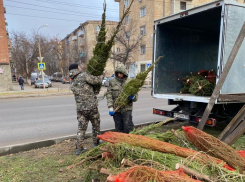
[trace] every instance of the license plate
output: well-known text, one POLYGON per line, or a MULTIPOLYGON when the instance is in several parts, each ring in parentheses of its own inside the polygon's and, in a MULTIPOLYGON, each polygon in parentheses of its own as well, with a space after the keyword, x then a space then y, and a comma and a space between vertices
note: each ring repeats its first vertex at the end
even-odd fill
POLYGON ((176 113, 174 113, 174 117, 181 119, 189 120, 190 119, 188 115, 176 113))

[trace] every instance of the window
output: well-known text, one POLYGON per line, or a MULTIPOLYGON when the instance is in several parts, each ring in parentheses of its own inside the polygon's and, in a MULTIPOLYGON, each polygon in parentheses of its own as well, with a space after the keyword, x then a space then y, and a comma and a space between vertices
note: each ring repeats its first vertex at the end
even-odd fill
POLYGON ((125 18, 125 22, 128 23, 129 23, 129 16, 128 14, 125 18))
POLYGON ((117 52, 120 52, 120 48, 118 46, 117 48, 117 52))
POLYGON ((140 35, 142 36, 146 34, 146 31, 145 26, 141 26, 143 27, 140 27, 140 35))
POLYGON ((141 64, 140 67, 140 72, 144 72, 146 67, 146 65, 145 64, 141 64))
POLYGON ((124 3, 125 7, 128 7, 129 5, 129 0, 125 0, 124 3))
POLYGON ((186 10, 186 2, 180 2, 180 10, 186 10))
POLYGON ((130 36, 130 32, 126 32, 126 36, 125 34, 126 38, 126 40, 129 40, 130 36))
POLYGON ((140 9, 140 17, 142 17, 146 15, 146 7, 144 7, 140 9))
POLYGON ((96 25, 95 28, 95 32, 99 32, 100 30, 100 26, 96 25))
POLYGON ((146 50, 145 49, 145 45, 142 45, 140 48, 141 54, 145 54, 146 50))

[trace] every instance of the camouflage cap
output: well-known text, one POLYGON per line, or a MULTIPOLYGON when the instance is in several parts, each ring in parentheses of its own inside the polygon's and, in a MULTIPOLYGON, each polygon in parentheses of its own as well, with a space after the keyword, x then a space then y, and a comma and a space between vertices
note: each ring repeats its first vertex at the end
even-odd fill
POLYGON ((74 63, 69 66, 69 71, 73 69, 78 69, 78 64, 74 63))

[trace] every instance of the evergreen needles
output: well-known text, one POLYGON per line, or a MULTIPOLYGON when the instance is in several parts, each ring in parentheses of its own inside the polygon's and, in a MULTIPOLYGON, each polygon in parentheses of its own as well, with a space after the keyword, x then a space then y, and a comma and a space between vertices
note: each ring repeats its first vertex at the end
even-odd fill
POLYGON ((180 93, 182 94, 186 93, 190 93, 194 95, 201 96, 211 96, 213 92, 215 86, 216 76, 215 72, 212 70, 210 71, 202 70, 197 73, 198 74, 192 73, 184 78, 180 78, 179 80, 183 83, 184 87, 182 89, 181 87, 180 93))
MULTIPOLYGON (((129 11, 134 0, 132 0, 129 6, 123 14, 123 15, 115 30, 109 40, 106 43, 106 24, 105 20, 106 16, 106 5, 104 5, 104 11, 102 15, 102 19, 101 28, 98 37, 98 41, 93 52, 93 56, 89 61, 87 65, 87 72, 94 76, 98 76, 102 75, 106 66, 106 63, 110 55, 112 46, 114 45, 114 41, 115 37, 119 31, 124 19, 129 13, 129 11)), ((96 94, 98 94, 100 90, 101 86, 102 85, 96 86, 93 87, 93 88, 96 94)))
POLYGON ((115 108, 114 110, 116 111, 122 107, 126 106, 127 105, 129 101, 128 98, 129 96, 137 94, 140 90, 140 89, 144 84, 146 78, 149 72, 153 70, 154 66, 162 57, 161 55, 146 71, 138 73, 136 76, 136 78, 132 79, 123 87, 122 91, 117 99, 116 99, 114 107, 115 108))

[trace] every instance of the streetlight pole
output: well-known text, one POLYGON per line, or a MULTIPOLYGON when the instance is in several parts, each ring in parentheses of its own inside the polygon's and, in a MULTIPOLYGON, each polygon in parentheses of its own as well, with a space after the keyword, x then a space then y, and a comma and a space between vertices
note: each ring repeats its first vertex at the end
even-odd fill
MULTIPOLYGON (((43 27, 47 27, 49 25, 47 24, 46 24, 42 26, 38 28, 38 29, 37 33, 39 38, 38 42, 39 56, 40 63, 42 63, 41 49, 40 46, 40 35, 38 33, 39 29, 43 27)), ((43 69, 42 71, 42 75, 43 85, 43 89, 45 89, 45 85, 44 76, 43 69)), ((39 79, 38 71, 37 74, 37 75, 39 79)))

